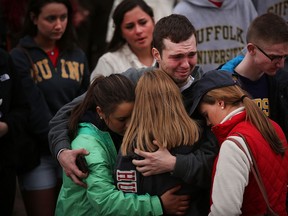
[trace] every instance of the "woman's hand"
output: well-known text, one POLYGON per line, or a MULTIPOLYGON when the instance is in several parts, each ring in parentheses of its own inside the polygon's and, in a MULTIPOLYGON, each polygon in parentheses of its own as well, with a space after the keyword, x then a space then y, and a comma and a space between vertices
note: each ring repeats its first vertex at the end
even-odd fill
POLYGON ((190 200, 190 196, 188 195, 175 195, 174 193, 178 191, 181 187, 182 186, 177 186, 165 192, 160 198, 162 202, 165 213, 170 215, 185 215, 189 207, 190 200))

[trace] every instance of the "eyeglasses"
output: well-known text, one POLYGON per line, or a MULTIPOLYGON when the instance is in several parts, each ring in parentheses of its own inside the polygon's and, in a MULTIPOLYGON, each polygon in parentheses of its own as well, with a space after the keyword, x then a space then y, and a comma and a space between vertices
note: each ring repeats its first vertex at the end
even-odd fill
POLYGON ((282 55, 284 56, 278 55, 269 55, 263 50, 261 48, 254 44, 255 47, 268 58, 272 61, 270 62, 276 63, 282 60, 283 57, 284 59, 285 60, 287 59, 287 55, 282 55))

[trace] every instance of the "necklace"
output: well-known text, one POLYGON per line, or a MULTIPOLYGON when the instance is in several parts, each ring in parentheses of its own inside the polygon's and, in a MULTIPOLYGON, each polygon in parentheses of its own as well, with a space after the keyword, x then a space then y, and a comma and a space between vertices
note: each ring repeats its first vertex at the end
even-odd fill
POLYGON ((53 49, 46 52, 48 56, 53 57, 58 56, 58 52, 59 52, 57 47, 56 45, 53 49))
POLYGON ((54 66, 55 67, 56 67, 58 58, 59 56, 59 50, 57 46, 56 46, 51 50, 46 52, 49 58, 52 62, 54 66))
POLYGON ((53 48, 53 49, 46 52, 48 55, 53 56, 55 55, 56 47, 53 48))

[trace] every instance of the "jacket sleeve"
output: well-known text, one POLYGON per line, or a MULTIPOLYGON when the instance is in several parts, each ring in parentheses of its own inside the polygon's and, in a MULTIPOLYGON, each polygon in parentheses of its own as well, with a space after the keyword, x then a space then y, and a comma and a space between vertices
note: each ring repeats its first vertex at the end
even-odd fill
POLYGON ((236 66, 243 60, 244 56, 245 55, 241 55, 241 54, 232 59, 227 62, 219 67, 220 70, 223 70, 228 71, 232 73, 233 73, 236 66))
POLYGON ((214 160, 219 150, 219 146, 215 137, 207 126, 205 126, 201 137, 199 141, 195 145, 196 150, 189 154, 185 155, 176 155, 176 164, 173 173, 173 175, 182 179, 188 183, 194 182, 192 183, 202 188, 210 187, 211 183, 211 177, 214 160))
MULTIPOLYGON (((124 193, 123 191, 119 191, 114 184, 113 175, 113 169, 115 161, 108 155, 107 150, 103 148, 100 144, 95 143, 95 141, 89 142, 89 140, 85 139, 85 146, 89 150, 90 154, 86 158, 90 172, 86 180, 88 186, 87 191, 87 196, 89 201, 96 211, 96 215, 117 215, 122 216, 131 215, 162 215, 163 213, 160 200, 158 196, 142 195, 138 195, 131 193, 124 193)), ((79 140, 79 144, 82 145, 83 141, 79 140)), ((116 157, 116 150, 115 155, 116 157)))
POLYGON ((152 67, 148 67, 150 68, 142 68, 140 69, 130 68, 124 72, 122 74, 127 77, 136 85, 138 81, 143 74, 143 73, 152 69, 152 67))
MULTIPOLYGON (((241 209, 243 200, 243 196, 245 189, 249 182, 250 166, 249 160, 251 160, 249 153, 249 159, 241 149, 233 142, 229 140, 225 140, 221 146, 214 181, 213 180, 212 199, 211 211, 209 216, 226 215, 241 215, 241 209)), ((247 153, 249 152, 242 138, 237 137, 233 135, 233 138, 237 139, 243 147, 247 153)))
POLYGON ((49 123, 50 129, 48 135, 50 151, 55 158, 57 158, 58 151, 65 148, 70 149, 70 142, 71 142, 68 135, 68 120, 72 110, 75 106, 84 100, 85 94, 79 96, 61 108, 52 119, 51 119, 49 123))

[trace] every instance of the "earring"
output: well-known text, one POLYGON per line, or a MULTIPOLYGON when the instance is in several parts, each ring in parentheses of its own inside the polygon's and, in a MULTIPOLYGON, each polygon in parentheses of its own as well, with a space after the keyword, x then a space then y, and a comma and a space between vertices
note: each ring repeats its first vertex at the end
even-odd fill
POLYGON ((101 121, 103 119, 101 115, 100 117, 101 121))
POLYGON ((221 108, 223 111, 224 107, 224 106, 222 106, 221 108))

